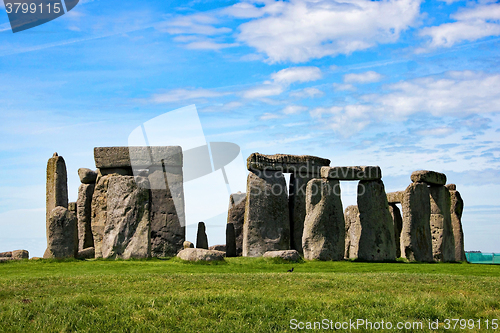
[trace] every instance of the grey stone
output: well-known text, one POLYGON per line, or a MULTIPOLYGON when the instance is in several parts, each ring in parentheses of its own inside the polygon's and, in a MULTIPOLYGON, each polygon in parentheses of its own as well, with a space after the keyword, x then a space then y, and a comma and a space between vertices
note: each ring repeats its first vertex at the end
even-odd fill
POLYGON ((392 203, 389 203, 389 210, 393 219, 395 236, 396 252, 396 256, 397 258, 401 257, 401 250, 400 241, 402 226, 402 217, 401 212, 399 208, 396 204, 392 203))
POLYGON ((67 208, 68 206, 67 172, 65 162, 62 156, 58 156, 55 152, 53 156, 48 160, 46 174, 46 220, 47 222, 51 212, 55 207, 60 206, 67 208))
POLYGON ((461 219, 464 205, 463 201, 459 192, 455 190, 450 190, 451 206, 451 219, 454 237, 455 249, 455 261, 466 261, 466 258, 464 248, 464 239, 462 226, 461 219))
POLYGON ((427 184, 423 183, 411 183, 405 191, 402 204, 403 216, 403 225, 400 239, 401 253, 401 257, 405 258, 410 261, 429 262, 433 262, 432 247, 432 240, 430 226, 430 196, 427 184))
POLYGON ((284 260, 293 261, 299 261, 300 259, 300 254, 295 250, 280 250, 278 251, 268 251, 263 254, 264 259, 265 258, 280 258, 284 260))
POLYGON ((77 209, 77 205, 76 202, 69 202, 68 205, 68 210, 76 214, 77 209))
POLYGON ((121 168, 98 168, 97 171, 97 182, 100 177, 107 175, 113 175, 130 176, 134 176, 132 168, 127 167, 123 167, 121 168))
POLYGON ((29 252, 26 250, 15 250, 13 251, 12 252, 12 259, 16 260, 29 259, 29 252))
POLYGON ((184 241, 183 244, 183 249, 190 248, 194 248, 194 244, 192 242, 188 241, 184 241))
POLYGON ((7 262, 14 260, 12 257, 0 257, 0 263, 7 262))
POLYGON ((228 216, 227 220, 228 224, 232 224, 234 228, 234 234, 236 245, 236 256, 242 256, 243 236, 243 227, 245 211, 246 201, 246 193, 239 192, 231 194, 228 212, 228 216))
POLYGON ((431 214, 430 217, 430 224, 432 237, 433 253, 434 260, 439 261, 448 262, 455 261, 455 249, 453 229, 451 221, 450 194, 448 189, 444 186, 429 186, 431 214))
POLYGON ((356 166, 334 167, 330 167, 326 166, 321 168, 321 177, 324 178, 339 180, 378 180, 382 178, 382 174, 381 170, 379 166, 356 166))
POLYGON ((80 184, 78 191, 78 198, 76 204, 77 208, 76 212, 78 220, 78 236, 79 242, 78 248, 81 252, 84 248, 94 247, 94 241, 92 233, 91 223, 92 209, 92 199, 94 192, 95 184, 80 184))
POLYGON ((119 258, 123 259, 136 258, 145 258, 150 257, 151 247, 150 236, 151 228, 149 215, 150 209, 150 192, 148 188, 148 179, 144 177, 120 176, 110 176, 108 183, 106 209, 107 213, 102 238, 101 253, 103 258, 119 258))
POLYGON ((357 258, 367 261, 378 261, 395 260, 396 256, 396 251, 394 235, 394 224, 389 209, 383 182, 381 180, 367 181, 359 181, 357 199, 361 229, 359 240, 357 258))
POLYGON ((66 207, 58 206, 51 211, 48 218, 46 231, 47 235, 47 248, 44 255, 44 258, 54 258, 58 259, 67 258, 74 258, 77 254, 78 249, 77 228, 77 219, 74 213, 69 211, 66 207))
POLYGON ((102 244, 104 229, 106 225, 107 217, 107 206, 108 190, 109 180, 113 177, 118 177, 113 175, 107 175, 99 178, 96 184, 92 198, 91 209, 91 228, 94 242, 95 254, 95 258, 102 258, 102 244))
POLYGON ((391 192, 387 193, 387 200, 389 204, 393 204, 402 203, 404 195, 404 191, 397 191, 395 192, 391 192))
POLYGON ((338 180, 322 179, 314 179, 308 182, 307 189, 306 209, 307 213, 305 220, 302 241, 304 258, 308 260, 341 260, 344 258, 345 246, 345 223, 341 199, 340 184, 338 180))
POLYGON ((287 172, 305 175, 312 174, 318 176, 322 166, 327 166, 330 164, 330 160, 318 157, 305 155, 290 155, 284 154, 266 155, 258 153, 252 153, 247 160, 247 167, 249 171, 262 170, 287 172))
POLYGON ((280 250, 288 250, 290 246, 290 227, 288 205, 288 197, 285 179, 281 172, 257 171, 250 171, 247 180, 247 194, 243 232, 243 256, 248 256, 252 257, 261 256, 267 251, 280 250))
POLYGON ((235 232, 234 224, 232 223, 227 223, 226 226, 226 257, 236 257, 237 255, 237 250, 235 232))
POLYGON ((94 247, 89 247, 78 251, 77 258, 82 259, 90 259, 95 257, 95 251, 94 247))
POLYGON ((94 171, 90 169, 86 168, 79 168, 78 171, 78 173, 81 183, 86 184, 94 184, 96 181, 97 177, 97 173, 94 171))
POLYGON ((181 250, 177 255, 180 259, 188 261, 220 261, 224 260, 225 252, 198 248, 186 248, 181 250))
POLYGON ((449 191, 456 191, 456 184, 446 184, 445 187, 448 188, 449 191))
POLYGON ((206 234, 206 228, 204 222, 199 222, 198 224, 197 235, 196 244, 196 248, 208 249, 208 238, 206 234))
POLYGON ((0 257, 5 257, 3 258, 8 257, 12 257, 12 251, 7 251, 9 252, 2 252, 0 253, 0 257))
POLYGON ((306 199, 307 185, 310 180, 314 179, 314 176, 310 175, 292 174, 290 175, 289 194, 289 203, 290 225, 291 235, 290 248, 297 250, 301 255, 303 252, 302 239, 305 219, 306 215, 306 199))
POLYGON ((446 183, 446 176, 445 174, 433 171, 424 170, 420 170, 418 171, 414 171, 411 175, 411 181, 414 182, 423 182, 428 184, 437 185, 445 185, 446 183))
POLYGON ((359 239, 361 232, 361 228, 359 216, 359 211, 357 205, 351 205, 346 208, 344 212, 345 226, 345 251, 344 258, 349 259, 354 259, 358 257, 358 251, 359 239))
MULTIPOLYGON (((214 245, 209 247, 209 250, 215 250, 219 251, 226 252, 226 245, 222 244, 223 245, 214 245)), ((227 257, 227 254, 226 255, 227 257)))
POLYGON ((94 158, 97 168, 129 168, 133 167, 137 169, 148 168, 151 166, 162 166, 162 164, 166 166, 182 166, 182 148, 178 146, 154 146, 150 147, 98 147, 94 148, 94 158))

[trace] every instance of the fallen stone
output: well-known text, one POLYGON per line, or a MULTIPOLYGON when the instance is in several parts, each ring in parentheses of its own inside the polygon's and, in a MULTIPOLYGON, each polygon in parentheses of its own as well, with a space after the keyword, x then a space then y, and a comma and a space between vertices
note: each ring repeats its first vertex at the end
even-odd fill
POLYGON ((29 252, 26 250, 14 250, 16 251, 12 251, 12 259, 15 260, 29 259, 29 252))
POLYGON ((243 238, 243 227, 245 211, 246 201, 246 193, 237 192, 230 195, 230 201, 229 205, 227 222, 233 225, 234 229, 234 234, 236 245, 236 256, 242 256, 243 238))
POLYGON ((417 171, 414 171, 411 175, 411 181, 415 183, 418 182, 423 182, 428 184, 437 185, 445 185, 446 183, 446 176, 445 174, 433 171, 421 170, 417 171))
POLYGON ((214 250, 219 251, 226 252, 226 245, 214 245, 209 247, 209 250, 214 250))
POLYGON ((0 253, 0 257, 12 257, 12 251, 7 251, 9 252, 2 252, 0 253))
POLYGON ((203 249, 199 248, 186 248, 181 250, 177 255, 180 259, 188 261, 220 261, 224 260, 225 252, 220 251, 203 249))
POLYGON ((192 242, 188 241, 184 241, 183 244, 183 249, 190 248, 194 248, 194 244, 192 242))
POLYGON ((196 248, 208 249, 208 238, 206 234, 206 228, 204 222, 199 222, 198 225, 197 235, 196 244, 196 248))
POLYGON ((139 169, 148 168, 151 166, 182 166, 182 148, 178 146, 154 146, 150 147, 98 147, 94 148, 94 159, 97 168, 130 168, 139 169))
POLYGON ((13 258, 9 257, 0 257, 0 263, 4 262, 8 262, 14 260, 13 258))
POLYGON ((345 246, 345 223, 341 199, 340 184, 338 180, 320 179, 313 179, 307 184, 306 209, 307 213, 304 224, 304 228, 302 240, 304 258, 308 260, 320 260, 324 261, 333 260, 341 260, 344 258, 345 246))
POLYGON ((288 206, 288 197, 285 179, 281 172, 268 172, 270 171, 255 173, 250 170, 247 180, 247 196, 243 229, 243 256, 255 257, 262 256, 266 251, 281 250, 288 250, 290 246, 290 224, 288 206))
POLYGON ((358 251, 359 239, 361 232, 361 228, 359 216, 359 211, 357 205, 351 205, 346 208, 344 212, 345 226, 345 250, 344 259, 354 259, 358 257, 358 251))
MULTIPOLYGON (((451 206, 451 221, 453 230, 455 247, 455 261, 466 261, 466 258, 464 248, 464 239, 462 226, 461 219, 464 205, 463 201, 459 192, 455 190, 450 190, 451 206)), ((451 188, 447 186, 448 189, 451 188)))
POLYGON ((86 184, 94 184, 96 181, 97 177, 97 173, 94 171, 90 169, 86 168, 79 168, 78 171, 78 173, 81 183, 86 184))
POLYGON ((94 247, 90 247, 79 251, 77 255, 77 258, 82 259, 90 259, 95 257, 95 251, 94 247))
POLYGON ((454 237, 451 219, 450 196, 449 190, 443 186, 429 186, 431 214, 430 217, 430 223, 432 239, 433 255, 435 261, 450 262, 455 261, 455 250, 454 237))
POLYGON ((68 205, 68 210, 76 214, 77 209, 77 205, 76 202, 69 202, 68 205))
POLYGON ((247 160, 247 170, 254 171, 258 170, 279 171, 286 173, 291 173, 300 174, 305 176, 310 174, 318 176, 322 166, 327 166, 330 164, 330 160, 318 157, 305 155, 290 155, 284 154, 266 155, 258 153, 252 153, 247 160))
POLYGON ((226 226, 226 257, 235 257, 237 256, 237 252, 236 241, 234 224, 232 223, 227 223, 226 226))
POLYGON ((389 204, 395 204, 402 203, 404 194, 404 191, 397 191, 395 192, 391 192, 387 193, 387 200, 389 204))
POLYGON ((430 194, 427 184, 423 183, 412 183, 406 189, 403 198, 402 206, 403 214, 403 225, 400 239, 401 257, 405 258, 410 261, 429 262, 433 262, 432 247, 432 240, 430 226, 430 194))
POLYGON ((78 221, 78 246, 79 252, 86 248, 94 247, 94 241, 92 233, 91 223, 92 211, 92 199, 94 192, 95 184, 80 184, 78 191, 78 196, 76 204, 76 213, 78 221))
POLYGON ((54 258, 58 259, 69 258, 73 258, 77 255, 78 249, 77 226, 77 219, 74 213, 69 211, 66 207, 58 206, 50 212, 46 227, 47 241, 47 248, 43 257, 46 258, 54 258))
POLYGON ((361 230, 359 240, 357 258, 366 261, 384 261, 396 259, 396 248, 394 236, 394 224, 389 209, 383 182, 381 180, 369 181, 361 180, 358 185, 358 192, 357 201, 358 205, 361 230))
POLYGON ((295 250, 281 250, 279 251, 268 251, 263 254, 264 259, 265 258, 280 258, 284 260, 293 261, 299 261, 300 259, 300 254, 295 250))
POLYGON ((62 156, 58 156, 55 152, 53 156, 48 160, 46 174, 46 220, 47 222, 51 212, 55 207, 60 206, 67 208, 68 206, 67 172, 65 162, 62 156))
POLYGON ((306 217, 306 199, 307 185, 310 180, 314 179, 315 176, 295 174, 290 174, 289 193, 289 207, 290 221, 291 239, 290 248, 297 250, 301 255, 303 252, 303 248, 302 239, 304 226, 304 222, 306 217))
POLYGON ((456 184, 449 184, 445 185, 446 188, 450 191, 456 191, 456 184))
POLYGON ((401 212, 399 208, 396 204, 392 203, 389 203, 389 210, 393 219, 395 236, 396 252, 396 258, 402 257, 401 256, 401 250, 400 241, 402 226, 402 217, 401 212))
POLYGON ((382 174, 381 170, 379 166, 356 166, 334 167, 330 167, 326 166, 321 168, 321 177, 324 178, 339 180, 378 180, 382 178, 382 174))

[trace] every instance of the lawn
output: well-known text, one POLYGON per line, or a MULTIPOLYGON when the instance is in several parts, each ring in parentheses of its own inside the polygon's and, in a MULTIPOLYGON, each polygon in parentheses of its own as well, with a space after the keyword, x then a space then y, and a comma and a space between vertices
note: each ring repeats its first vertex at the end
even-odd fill
POLYGON ((224 263, 214 264, 185 263, 176 258, 168 260, 92 261, 62 261, 46 260, 0 263, 0 332, 245 332, 316 331, 338 327, 342 331, 367 332, 392 325, 392 331, 429 331, 429 323, 439 326, 438 331, 465 331, 479 331, 500 331, 492 329, 500 318, 500 265, 393 263, 319 262, 285 263, 281 261, 258 258, 227 258, 224 263), (408 329, 397 329, 397 323, 406 324, 408 329), (445 322, 446 319, 464 319, 457 322, 445 322), (292 274, 286 271, 294 267, 292 274))

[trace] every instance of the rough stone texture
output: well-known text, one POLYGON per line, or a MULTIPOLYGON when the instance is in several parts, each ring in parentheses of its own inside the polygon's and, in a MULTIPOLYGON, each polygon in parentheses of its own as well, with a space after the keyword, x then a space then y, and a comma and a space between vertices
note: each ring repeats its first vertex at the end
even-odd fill
POLYGON ((90 259, 95 257, 95 251, 94 247, 90 247, 81 250, 80 249, 77 255, 78 258, 81 259, 90 259))
POLYGON ((47 248, 43 257, 46 258, 55 258, 59 259, 66 258, 73 258, 77 255, 78 249, 77 226, 77 219, 74 213, 69 211, 66 207, 58 206, 51 211, 48 218, 46 231, 47 241, 47 248))
POLYGON ((247 160, 247 167, 249 171, 257 170, 280 171, 287 173, 288 172, 305 175, 311 174, 318 175, 322 166, 327 166, 330 164, 330 160, 318 157, 305 155, 290 155, 284 154, 266 155, 258 153, 252 153, 247 160))
POLYGON ((65 162, 62 156, 58 156, 55 152, 53 156, 48 160, 46 174, 46 220, 48 223, 48 219, 51 212, 55 207, 60 206, 67 208, 68 206, 67 172, 65 162))
POLYGON ((199 222, 198 224, 197 235, 196 244, 196 248, 208 249, 208 238, 206 232, 206 228, 204 222, 199 222))
POLYGON ((194 244, 192 242, 188 241, 184 241, 183 244, 183 249, 190 248, 194 248, 194 244))
POLYGON ((389 203, 389 210, 393 219, 395 236, 396 252, 396 256, 397 258, 401 257, 401 250, 400 241, 402 226, 402 217, 401 212, 399 208, 396 204, 392 203, 389 203))
POLYGON ((98 181, 100 177, 107 175, 113 175, 130 176, 134 176, 132 168, 128 167, 124 167, 122 168, 98 168, 96 172, 97 173, 97 177, 96 181, 98 181))
POLYGON ((433 262, 432 247, 432 240, 430 226, 430 196, 427 184, 423 183, 412 183, 407 188, 404 193, 402 205, 403 215, 403 225, 400 238, 401 256, 411 261, 428 262, 433 262))
POLYGON ((340 180, 378 180, 382 178, 382 174, 381 170, 379 166, 356 166, 334 167, 330 167, 326 166, 321 168, 321 177, 324 178, 340 180))
POLYGON ((357 199, 361 229, 359 241, 357 257, 362 260, 369 261, 378 261, 395 260, 396 256, 396 249, 394 235, 394 226, 389 209, 383 182, 379 180, 373 181, 360 181, 358 185, 358 194, 357 199))
POLYGON ((345 251, 344 258, 349 259, 353 259, 357 258, 360 233, 361 233, 361 228, 359 216, 359 211, 357 205, 351 205, 346 208, 344 212, 345 226, 345 251))
POLYGON ((162 166, 162 164, 166 166, 182 166, 182 148, 178 146, 154 146, 150 147, 98 147, 94 148, 94 158, 97 168, 132 168, 131 157, 133 160, 133 164, 134 168, 147 168, 151 166, 162 166))
POLYGON ((5 262, 7 262, 13 260, 11 257, 0 257, 0 263, 5 262))
POLYGON ((289 205, 290 223, 291 237, 290 248, 296 250, 301 254, 303 253, 302 240, 304 225, 306 214, 306 195, 308 182, 314 178, 313 176, 309 176, 296 174, 290 174, 289 195, 289 205))
POLYGON ((247 194, 243 232, 243 256, 247 256, 254 257, 263 255, 266 251, 281 250, 288 250, 290 246, 290 227, 288 205, 288 197, 285 179, 281 172, 268 172, 250 171, 247 180, 247 194))
POLYGON ((313 179, 307 184, 306 208, 307 214, 305 220, 302 241, 304 258, 308 260, 341 260, 344 258, 345 246, 345 223, 341 199, 340 184, 338 180, 320 179, 313 179))
POLYGON ((237 192, 237 193, 231 194, 230 199, 227 222, 233 225, 236 244, 236 256, 242 256, 243 236, 243 227, 245 210, 246 200, 246 193, 237 192))
POLYGON ((232 223, 227 223, 226 226, 226 257, 236 257, 237 255, 237 248, 236 241, 234 224, 232 223))
POLYGON ((450 198, 449 190, 444 186, 429 186, 431 214, 430 217, 430 223, 432 238, 433 254, 434 260, 446 262, 455 261, 455 248, 453 230, 451 221, 450 198))
POLYGON ((153 188, 151 191, 151 255, 155 257, 160 257, 175 256, 183 247, 183 243, 185 239, 184 206, 183 177, 182 168, 178 167, 166 167, 165 172, 162 170, 156 170, 149 174, 148 178, 151 184, 165 184, 163 189, 157 189, 153 188), (175 202, 178 203, 177 207, 175 202))
POLYGON ((449 184, 445 185, 446 189, 447 187, 449 191, 456 191, 456 184, 449 184))
POLYGON ((197 248, 185 248, 176 255, 181 259, 189 261, 220 261, 224 260, 225 252, 220 251, 203 249, 197 248))
POLYGON ((95 184, 82 184, 79 186, 77 203, 76 204, 77 208, 76 212, 78 220, 78 241, 79 239, 78 247, 79 251, 90 247, 94 247, 94 242, 93 238, 91 225, 92 207, 92 199, 95 187, 95 184))
POLYGON ((26 250, 14 250, 16 251, 12 251, 12 259, 14 260, 29 259, 29 252, 26 250))
POLYGON ((94 184, 96 181, 97 177, 97 173, 94 171, 90 169, 86 168, 79 168, 78 171, 78 173, 81 183, 86 184, 94 184))
POLYGON ((68 210, 76 214, 77 209, 77 205, 76 202, 69 202, 68 205, 68 210))
POLYGON ((404 195, 404 191, 397 191, 395 192, 391 192, 387 193, 387 200, 389 204, 393 204, 402 203, 404 195))
POLYGON ((446 183, 446 176, 445 174, 433 171, 424 170, 420 170, 418 171, 414 171, 411 175, 411 181, 415 183, 416 182, 423 182, 428 184, 437 185, 445 185, 446 183))
POLYGON ((300 260, 300 254, 295 250, 282 250, 280 251, 268 251, 263 254, 264 259, 265 258, 279 258, 290 261, 296 261, 300 260))
MULTIPOLYGON (((215 250, 219 251, 226 252, 226 245, 222 244, 224 245, 214 245, 209 247, 209 250, 215 250)), ((226 255, 227 257, 227 254, 226 255)))
POLYGON ((462 226, 461 219, 464 205, 463 201, 459 192, 455 190, 450 190, 451 206, 451 219, 454 237, 455 249, 455 261, 466 261, 466 258, 464 248, 464 239, 462 226))
POLYGON ((102 237, 101 254, 103 258, 120 258, 124 259, 135 258, 143 258, 150 257, 151 246, 150 239, 150 233, 151 229, 149 216, 150 208, 150 192, 148 188, 148 179, 144 177, 138 177, 134 180, 133 176, 111 176, 108 182, 106 206, 107 213, 102 237))
POLYGON ((0 257, 5 257, 3 258, 8 257, 12 257, 12 251, 7 251, 9 252, 2 252, 0 253, 0 257))
POLYGON ((96 184, 92 198, 91 209, 91 228, 94 241, 95 255, 96 258, 102 258, 102 243, 104 231, 107 219, 107 206, 108 188, 109 180, 113 177, 118 177, 113 175, 107 175, 99 178, 96 184))

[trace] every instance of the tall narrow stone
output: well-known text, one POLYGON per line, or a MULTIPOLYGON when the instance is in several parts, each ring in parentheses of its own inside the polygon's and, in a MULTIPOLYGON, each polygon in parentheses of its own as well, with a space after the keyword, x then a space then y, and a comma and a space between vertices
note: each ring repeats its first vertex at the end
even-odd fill
POLYGON ((403 213, 403 225, 400 238, 401 256, 411 261, 428 262, 433 261, 432 248, 432 240, 430 226, 430 196, 427 184, 423 183, 411 183, 404 192, 402 203, 403 213))
POLYGON ((460 194, 456 189, 456 186, 450 186, 455 184, 450 184, 445 186, 450 190, 451 204, 451 219, 454 237, 455 247, 455 261, 464 261, 466 260, 464 248, 464 239, 462 226, 461 219, 463 211, 464 204, 460 194))
POLYGON ((358 195, 357 199, 358 205, 361 230, 359 241, 357 257, 362 260, 371 261, 378 261, 395 260, 396 256, 396 252, 394 234, 394 227, 388 204, 383 182, 380 180, 361 180, 358 185, 358 195))
POLYGON ((246 201, 246 193, 237 192, 230 195, 227 223, 233 225, 234 230, 234 234, 236 245, 236 256, 242 256, 243 234, 243 228, 245 211, 246 201))
POLYGON ((344 259, 354 259, 358 257, 358 251, 359 239, 361 231, 361 228, 359 216, 359 211, 357 205, 351 205, 346 208, 344 212, 345 226, 345 250, 344 259))
POLYGON ((429 186, 431 214, 430 217, 430 224, 432 237, 433 253, 434 260, 446 262, 455 261, 455 247, 453 230, 451 220, 450 195, 449 191, 445 186, 435 185, 429 186))
POLYGON ((249 172, 247 180, 247 197, 245 211, 245 216, 243 230, 243 256, 248 256, 252 257, 261 256, 267 251, 282 250, 288 250, 290 246, 290 231, 287 188, 284 176, 279 170, 275 172, 266 170, 262 171, 254 170, 249 172))
POLYGON ((91 218, 92 198, 95 188, 95 184, 80 184, 78 192, 77 207, 78 231, 79 247, 78 245, 79 251, 90 247, 94 247, 94 242, 92 233, 91 222, 91 218))
POLYGON ((290 248, 296 250, 302 255, 303 247, 302 241, 305 217, 306 217, 306 194, 308 182, 314 178, 314 175, 294 174, 290 174, 289 195, 289 203, 290 225, 291 237, 290 242, 290 248))
POLYGON ((106 225, 107 219, 107 204, 108 190, 109 180, 113 177, 117 177, 112 175, 106 175, 98 178, 94 191, 92 198, 91 211, 91 228, 93 236, 94 241, 95 255, 96 258, 102 258, 102 243, 104 231, 106 225))
POLYGON ((310 260, 342 260, 344 256, 345 244, 345 224, 340 191, 340 184, 338 180, 318 179, 313 179, 307 184, 306 205, 306 210, 307 214, 305 218, 302 241, 303 247, 304 258, 310 260))
POLYGON ((197 235, 196 244, 196 248, 208 249, 208 238, 206 232, 206 228, 204 222, 199 222, 198 224, 197 235))
POLYGON ((232 223, 227 223, 226 226, 226 257, 236 257, 237 255, 237 250, 235 232, 234 224, 232 223))
POLYGON ((391 204, 390 202, 389 206, 389 210, 391 214, 393 219, 395 236, 396 250, 396 256, 397 258, 401 257, 400 241, 402 226, 402 219, 401 212, 396 204, 391 204))
POLYGON ((48 160, 46 174, 46 220, 47 222, 51 212, 55 207, 60 206, 67 208, 68 206, 67 172, 65 162, 62 156, 58 156, 55 152, 52 157, 48 160))
POLYGON ((58 206, 51 211, 48 216, 46 233, 47 239, 47 248, 44 254, 44 258, 54 258, 58 259, 69 258, 74 258, 78 252, 77 227, 77 220, 75 214, 67 209, 66 207, 58 206))

